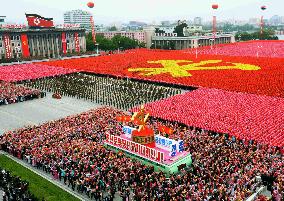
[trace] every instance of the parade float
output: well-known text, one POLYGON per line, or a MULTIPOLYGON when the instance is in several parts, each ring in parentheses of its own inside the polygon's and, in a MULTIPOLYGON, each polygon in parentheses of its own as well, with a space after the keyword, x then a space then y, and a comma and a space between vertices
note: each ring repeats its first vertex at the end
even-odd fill
MULTIPOLYGON (((131 157, 141 161, 142 162, 147 164, 152 165, 157 169, 169 174, 178 172, 182 168, 191 165, 191 154, 184 150, 184 144, 183 140, 178 140, 170 139, 167 134, 164 136, 161 131, 156 131, 148 126, 146 124, 150 114, 145 111, 144 106, 141 106, 141 109, 137 112, 134 113, 132 117, 130 116, 117 117, 117 120, 124 123, 132 123, 133 127, 122 124, 123 134, 119 136, 106 133, 106 138, 104 142, 105 146, 120 152, 123 152, 131 157)), ((173 131, 169 130, 169 134, 173 131)))

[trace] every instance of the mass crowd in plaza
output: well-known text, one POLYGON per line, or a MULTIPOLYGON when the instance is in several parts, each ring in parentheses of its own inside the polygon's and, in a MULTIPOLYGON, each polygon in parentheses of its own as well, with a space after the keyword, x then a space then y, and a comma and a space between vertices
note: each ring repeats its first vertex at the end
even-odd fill
MULTIPOLYGON (((95 200, 112 200, 116 198, 124 200, 167 201, 192 200, 196 201, 231 200, 241 201, 246 199, 259 189, 261 185, 266 185, 272 196, 272 200, 279 201, 284 200, 284 136, 283 118, 284 106, 283 97, 284 75, 282 70, 284 50, 282 42, 257 41, 253 42, 223 45, 214 48, 208 47, 201 48, 197 59, 194 51, 132 50, 124 53, 107 56, 62 60, 33 64, 13 65, 9 67, 0 67, 0 105, 23 101, 32 98, 42 97, 46 94, 40 91, 49 91, 55 94, 89 100, 107 106, 36 126, 29 126, 0 135, 0 150, 7 152, 52 176, 54 180, 60 180, 74 191, 82 193, 95 200), (132 123, 118 122, 116 117, 130 115, 129 109, 144 103, 152 116, 146 124, 158 133, 161 125, 165 125, 174 132, 168 138, 184 140, 185 150, 191 153, 192 165, 183 169, 177 173, 168 175, 129 157, 122 152, 117 153, 103 146, 106 133, 120 136, 123 132, 122 125, 134 126, 132 123), (203 70, 196 62, 220 59, 210 70, 203 70), (176 83, 187 87, 198 86, 198 89, 186 93, 179 87, 174 88, 176 83), (227 66, 233 66, 235 62, 241 63, 242 69, 227 70, 227 66), (247 65, 255 65, 259 70, 243 70, 247 65), (166 68, 173 61, 180 61, 175 68, 166 68), (189 63, 194 66, 185 72, 184 68, 189 63), (222 65, 226 70, 215 70, 222 65), (163 65, 156 61, 166 59, 163 65), (266 59, 255 58, 256 52, 258 57, 266 57, 266 59), (10 83, 21 81, 22 85, 10 83), (141 68, 137 72, 134 68, 141 68)), ((18 193, 28 198, 30 194, 26 190, 27 184, 18 178, 13 178, 5 171, 0 172, 0 190, 4 191, 4 199, 9 200, 18 193)), ((267 200, 262 195, 257 200, 267 200)))
POLYGON ((0 66, 0 80, 2 80, 8 82, 15 82, 25 80, 32 80, 44 77, 56 76, 57 75, 67 74, 75 72, 77 72, 77 70, 57 67, 51 66, 50 65, 38 64, 28 63, 30 64, 23 64, 4 66, 0 66))
MULTIPOLYGON (((216 46, 212 47, 210 46, 206 46, 198 49, 198 53, 201 54, 210 54, 208 55, 214 54, 221 55, 242 56, 262 57, 277 58, 283 58, 284 56, 283 46, 284 44, 283 40, 281 41, 271 41, 267 40, 269 41, 249 41, 240 43, 230 44, 232 43, 226 44, 220 44, 216 46)), ((187 51, 195 54, 195 50, 189 49, 187 51)))
POLYGON ((0 82, 0 105, 7 105, 12 103, 21 102, 26 100, 30 100, 36 98, 42 97, 46 94, 45 93, 40 91, 41 90, 33 89, 19 85, 14 84, 12 83, 1 81, 0 82))
POLYGON ((0 194, 0 199, 1 197, 3 201, 35 201, 37 200, 33 195, 32 196, 28 190, 29 183, 28 183, 24 181, 20 178, 16 176, 14 176, 8 171, 0 168, 0 193, 2 190, 2 194, 0 194))
POLYGON ((129 79, 116 78, 112 78, 104 76, 99 76, 91 75, 80 73, 73 73, 75 74, 64 75, 55 77, 40 79, 30 82, 22 83, 26 86, 67 96, 85 99, 90 100, 94 102, 99 104, 113 106, 120 109, 127 110, 137 105, 143 104, 157 100, 169 97, 181 93, 181 89, 170 87, 160 86, 155 84, 151 84, 142 82, 133 81, 129 79))
MULTIPOLYGON (((224 54, 219 55, 214 53, 209 54, 201 53, 196 57, 195 53, 184 50, 179 51, 139 49, 130 51, 124 54, 118 54, 107 56, 93 57, 51 61, 42 63, 43 65, 56 66, 60 68, 75 69, 86 72, 100 74, 105 74, 114 76, 125 77, 159 83, 176 84, 186 86, 191 86, 221 89, 228 91, 247 93, 280 97, 284 97, 284 73, 283 68, 284 58, 280 55, 284 55, 284 42, 275 43, 261 42, 255 42, 240 44, 232 44, 220 48, 224 50, 224 54), (259 43, 263 46, 262 50, 263 54, 259 53, 259 57, 251 56, 256 53, 255 48, 259 43), (273 58, 268 56, 271 49, 277 45, 278 56, 273 58), (226 51, 227 47, 231 51, 226 51)), ((215 47, 219 50, 219 46, 215 47)))
POLYGON ((276 97, 262 96, 252 94, 236 93, 217 89, 199 88, 198 89, 157 101, 145 104, 151 115, 170 121, 174 121, 213 131, 224 133, 229 133, 240 139, 254 139, 273 146, 284 147, 284 114, 284 99, 276 97))
POLYGON ((239 140, 230 136, 190 127, 173 122, 156 119, 152 119, 148 124, 156 128, 161 124, 167 125, 175 131, 171 138, 183 139, 185 143, 185 149, 191 153, 193 162, 192 167, 187 168, 174 175, 168 176, 161 172, 155 172, 153 167, 146 166, 121 154, 107 149, 103 146, 104 134, 108 133, 118 135, 122 134, 122 124, 116 121, 117 116, 125 115, 125 113, 109 107, 105 107, 86 112, 76 116, 72 116, 56 121, 52 121, 37 127, 28 127, 5 133, 0 140, 1 149, 8 152, 21 159, 25 160, 33 166, 49 173, 56 179, 61 180, 73 189, 86 194, 91 198, 97 200, 105 199, 110 201, 118 194, 124 201, 131 197, 136 200, 243 200, 255 192, 260 183, 255 177, 264 175, 272 179, 274 183, 267 185, 275 200, 279 201, 283 199, 284 169, 284 156, 277 147, 261 144, 255 141, 239 140))

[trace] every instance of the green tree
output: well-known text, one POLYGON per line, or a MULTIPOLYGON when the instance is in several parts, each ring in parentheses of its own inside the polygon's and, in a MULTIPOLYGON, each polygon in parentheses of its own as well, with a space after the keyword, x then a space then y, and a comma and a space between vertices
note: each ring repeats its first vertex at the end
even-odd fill
POLYGON ((118 48, 121 48, 123 50, 136 48, 139 45, 137 40, 130 39, 130 38, 118 35, 117 35, 112 38, 113 45, 114 44, 118 50, 118 48))
POLYGON ((187 24, 183 22, 183 23, 180 24, 175 27, 174 32, 175 33, 177 33, 177 36, 180 37, 184 37, 183 31, 183 27, 184 28, 189 26, 187 24))
POLYGON ((236 40, 242 41, 255 40, 278 40, 278 38, 275 34, 274 30, 270 29, 265 29, 262 34, 260 31, 259 31, 251 33, 245 32, 237 32, 235 36, 236 40))
POLYGON ((110 27, 109 31, 117 31, 117 27, 115 26, 111 26, 113 27, 110 27))
POLYGON ((94 51, 95 49, 95 45, 93 41, 92 33, 89 33, 86 37, 86 50, 89 51, 94 51))
POLYGON ((144 42, 142 42, 138 44, 138 47, 141 48, 145 48, 146 47, 146 43, 144 42))

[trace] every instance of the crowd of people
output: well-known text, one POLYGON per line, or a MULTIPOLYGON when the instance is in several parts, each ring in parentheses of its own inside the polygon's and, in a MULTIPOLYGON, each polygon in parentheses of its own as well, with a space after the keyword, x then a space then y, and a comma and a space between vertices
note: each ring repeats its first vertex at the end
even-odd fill
POLYGON ((2 200, 5 201, 36 201, 37 199, 30 193, 28 189, 29 183, 28 183, 24 181, 20 178, 16 176, 13 176, 10 172, 0 168, 0 193, 2 190, 2 194, 0 194, 0 198, 2 195, 2 200))
POLYGON ((8 82, 15 82, 27 80, 33 80, 38 78, 55 76, 58 75, 67 74, 75 72, 77 72, 77 70, 59 67, 55 67, 50 65, 31 63, 27 63, 29 64, 19 64, 15 65, 3 66, 0 65, 0 80, 2 80, 8 82))
MULTIPOLYGON (((284 47, 284 42, 280 40, 274 41, 269 40, 267 41, 250 41, 238 43, 220 44, 212 46, 207 46, 199 48, 198 49, 198 54, 217 55, 243 56, 261 57, 272 58, 283 58, 284 56, 283 45, 284 47)), ((196 49, 187 49, 186 51, 195 55, 196 49)))
POLYGON ((35 98, 44 97, 45 95, 45 93, 40 91, 41 90, 33 89, 19 85, 14 84, 12 83, 1 81, 0 82, 0 105, 7 105, 9 104, 18 102, 22 102, 26 100, 30 100, 35 98))
POLYGON ((160 118, 171 121, 175 121, 201 128, 223 133, 229 133, 240 139, 252 139, 275 146, 284 147, 284 128, 283 124, 284 120, 284 99, 275 97, 252 95, 254 94, 235 93, 217 89, 199 88, 199 89, 154 102, 145 104, 151 115, 160 118))
POLYGON ((40 79, 30 82, 25 82, 24 85, 30 87, 55 93, 67 96, 77 97, 78 98, 87 99, 103 105, 113 106, 120 109, 127 110, 137 105, 143 104, 178 94, 180 94, 183 90, 176 88, 168 87, 134 81, 127 79, 117 79, 108 77, 91 75, 80 73, 75 73, 68 75, 64 75, 57 77, 48 78, 40 79))
POLYGON ((284 199, 284 173, 284 157, 279 148, 250 141, 238 140, 227 135, 199 129, 172 122, 152 118, 147 124, 156 130, 162 124, 172 128, 174 132, 170 137, 176 139, 183 139, 185 143, 185 149, 192 154, 192 166, 168 177, 162 172, 155 172, 153 167, 145 165, 122 154, 106 149, 103 145, 104 133, 119 135, 123 132, 121 123, 116 121, 116 116, 127 115, 121 111, 107 107, 89 111, 76 116, 72 116, 56 121, 52 121, 37 127, 28 127, 5 133, 0 139, 1 148, 17 157, 25 160, 33 166, 49 173, 56 179, 61 180, 73 189, 86 194, 91 198, 97 200, 113 200, 114 196, 121 196, 122 200, 132 199, 137 200, 213 200, 243 200, 256 191, 260 184, 256 176, 270 177, 272 181, 268 186, 275 200, 280 201, 284 199))

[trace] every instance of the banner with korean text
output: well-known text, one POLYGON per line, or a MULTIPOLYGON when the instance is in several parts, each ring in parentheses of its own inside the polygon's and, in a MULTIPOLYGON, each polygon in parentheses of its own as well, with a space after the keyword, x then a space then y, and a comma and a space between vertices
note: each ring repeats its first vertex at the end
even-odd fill
POLYGON ((75 44, 75 50, 76 52, 80 52, 80 46, 79 39, 79 35, 77 32, 74 34, 75 44))
POLYGON ((4 41, 4 45, 6 54, 6 58, 8 59, 12 58, 12 55, 11 42, 10 36, 7 34, 6 33, 3 37, 4 41))
POLYGON ((112 135, 110 134, 106 134, 106 138, 105 143, 113 146, 120 149, 124 150, 128 152, 147 159, 153 161, 160 162, 158 163, 163 163, 164 159, 164 153, 155 149, 142 145, 132 141, 126 139, 119 136, 112 135))
POLYGON ((63 54, 66 54, 67 52, 67 47, 66 34, 65 32, 62 32, 62 48, 63 54))

